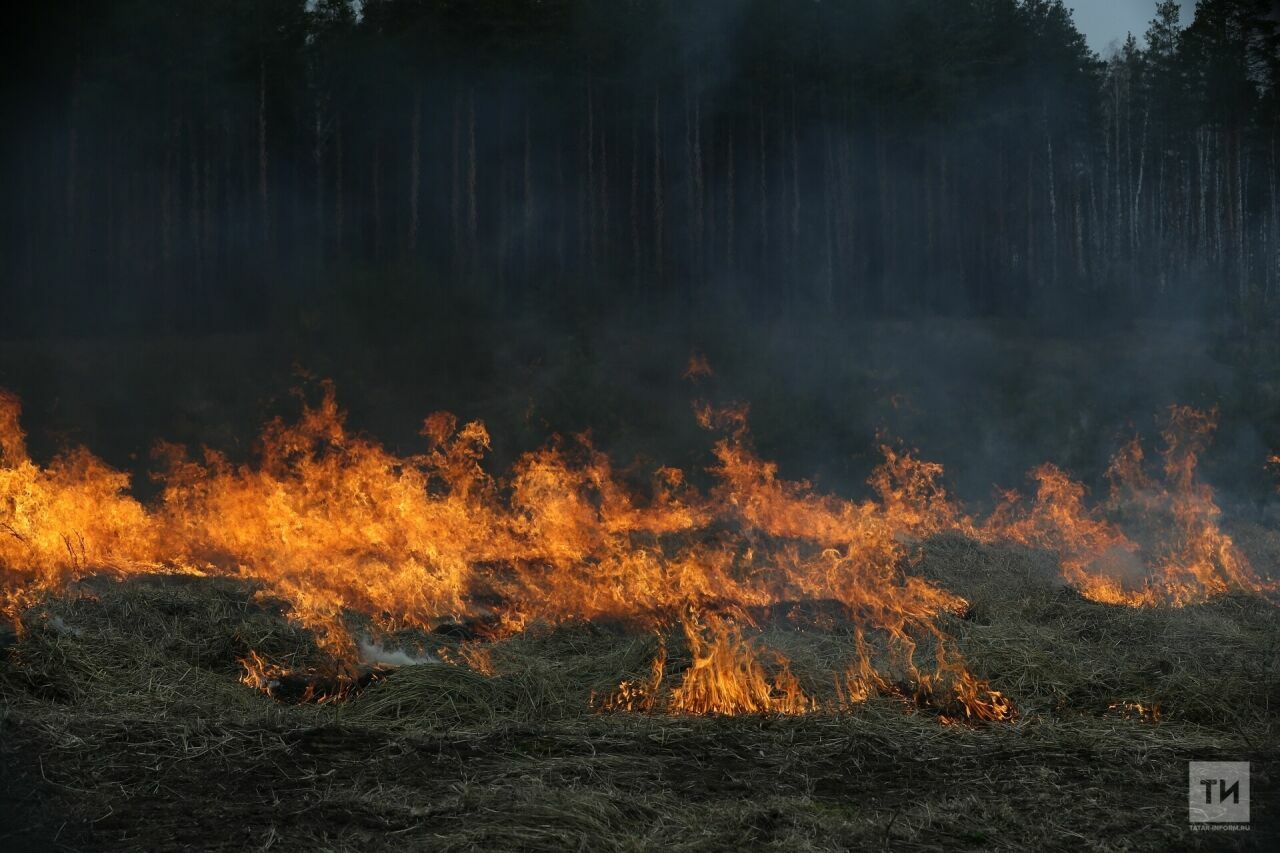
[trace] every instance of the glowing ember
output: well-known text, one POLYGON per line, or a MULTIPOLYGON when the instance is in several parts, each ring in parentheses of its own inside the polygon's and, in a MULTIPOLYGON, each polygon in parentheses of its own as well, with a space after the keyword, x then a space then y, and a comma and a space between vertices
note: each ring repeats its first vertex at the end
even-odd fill
POLYGON ((1104 716, 1112 716, 1128 720, 1153 723, 1158 723, 1162 717, 1159 704, 1146 704, 1135 701, 1124 701, 1110 704, 1104 716))
POLYGON ((240 682, 283 701, 300 704, 307 703, 323 704, 346 699, 362 690, 370 684, 383 678, 391 669, 383 666, 365 667, 359 670, 348 671, 344 669, 325 673, 301 673, 271 662, 252 650, 239 662, 244 670, 240 682))

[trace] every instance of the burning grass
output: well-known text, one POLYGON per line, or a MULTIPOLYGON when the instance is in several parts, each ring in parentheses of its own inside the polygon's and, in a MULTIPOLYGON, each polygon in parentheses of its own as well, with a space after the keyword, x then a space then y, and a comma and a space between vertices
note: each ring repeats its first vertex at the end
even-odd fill
POLYGON ((1212 489, 1196 477, 1198 461, 1215 430, 1217 414, 1174 405, 1164 428, 1159 480, 1150 473, 1142 442, 1136 437, 1115 454, 1106 474, 1111 485, 1109 498, 1098 507, 1087 506, 1084 486, 1052 464, 1042 465, 1031 473, 1038 486, 1034 500, 1029 506, 1015 493, 1008 494, 984 527, 982 536, 989 540, 1010 540, 1050 549, 1059 555, 1064 578, 1092 600, 1138 607, 1166 603, 1177 606, 1202 600, 1236 589, 1275 594, 1280 587, 1256 576, 1248 559, 1221 526, 1221 512, 1212 489))
MULTIPOLYGON (((1128 608, 1091 602, 1061 584, 1048 554, 947 535, 926 541, 913 571, 964 594, 972 602, 967 618, 943 616, 944 627, 970 665, 1019 702, 1020 717, 1012 724, 939 726, 942 710, 893 693, 874 693, 853 710, 732 716, 597 713, 591 703, 624 681, 650 679, 657 656, 677 684, 707 653, 678 625, 643 633, 580 622, 533 627, 484 643, 446 632, 405 631, 396 640, 414 655, 424 646, 443 660, 400 667, 341 703, 282 703, 241 685, 241 659, 251 651, 299 669, 322 665, 327 655, 312 633, 286 618, 287 603, 259 596, 245 580, 166 576, 87 579, 25 611, 23 633, 0 663, 1 738, 8 766, 40 797, 24 817, 32 831, 75 848, 324 849, 560 849, 585 845, 605 849, 771 847, 814 850, 886 845, 908 849, 1057 847, 1066 837, 1087 848, 1111 848, 1120 838, 1136 849, 1196 848, 1221 839, 1186 831, 1185 760, 1206 757, 1254 762, 1254 829, 1247 839, 1262 848, 1275 828, 1280 751, 1274 709, 1280 701, 1280 629, 1270 603, 1242 593, 1180 608, 1128 608), (1159 706, 1160 719, 1116 710, 1159 706)), ((799 627, 781 618, 765 621, 743 638, 786 655, 790 674, 807 695, 836 700, 828 675, 855 652, 858 640, 851 624, 799 627)))
POLYGON ((566 846, 661 847, 1040 847, 1072 836, 1099 848, 1126 831, 1137 848, 1196 845, 1183 826, 1185 759, 1255 760, 1257 801, 1278 768, 1274 709, 1280 698, 1280 639, 1270 581, 1259 577, 1223 525, 1215 495, 1195 474, 1214 419, 1189 408, 1171 411, 1157 471, 1136 440, 1117 455, 1104 501, 1052 465, 1037 470, 1034 500, 1009 496, 989 519, 974 520, 946 494, 940 468, 889 445, 864 501, 818 493, 809 483, 787 481, 752 449, 743 408, 698 407, 698 421, 717 434, 707 490, 671 468, 638 485, 585 439, 553 441, 500 476, 485 470, 486 428, 437 414, 423 422, 424 453, 404 457, 347 430, 331 386, 293 423, 271 422, 251 465, 162 445, 162 493, 153 506, 130 497, 127 478, 77 449, 42 467, 28 458, 13 397, 0 398, 0 578, 5 610, 19 625, 0 669, 1 719, 20 787, 35 784, 48 811, 72 815, 67 842, 76 846, 562 848, 566 846))
MULTIPOLYGON (((288 604, 291 617, 315 631, 340 672, 308 693, 321 699, 346 694, 366 676, 354 670, 358 643, 342 621, 348 610, 369 615, 376 633, 431 629, 445 621, 465 619, 492 637, 519 631, 527 625, 610 620, 653 629, 684 613, 709 622, 712 637, 695 625, 685 633, 699 663, 661 702, 675 712, 714 713, 814 710, 818 705, 786 673, 786 659, 773 652, 779 672, 767 676, 735 624, 752 624, 754 612, 792 602, 829 601, 860 631, 884 640, 874 652, 860 641, 833 673, 851 673, 850 696, 887 689, 961 704, 963 718, 1006 719, 1013 708, 971 673, 936 623, 941 614, 963 610, 965 601, 904 571, 906 539, 962 524, 938 481, 942 469, 891 450, 871 481, 879 499, 859 502, 815 493, 807 483, 786 481, 751 449, 743 409, 699 408, 699 420, 725 434, 715 445, 714 487, 705 494, 690 488, 682 472, 660 468, 643 496, 625 487, 606 457, 582 438, 571 448, 557 441, 519 460, 509 476, 495 480, 480 465, 490 439, 481 423, 460 425, 450 414, 431 415, 421 429, 429 449, 419 456, 397 457, 373 441, 347 433, 331 385, 294 425, 275 420, 264 431, 258 464, 236 467, 211 451, 198 463, 179 448, 163 446, 165 488, 159 506, 147 510, 123 492, 127 482, 80 450, 44 469, 31 462, 23 448, 14 399, 7 400, 4 482, 10 536, 0 547, 0 566, 26 566, 4 574, 13 613, 43 591, 62 589, 93 566, 128 575, 167 570, 248 577, 288 604)), ((245 682, 270 689, 289 680, 290 672, 252 650, 245 660, 245 682)))

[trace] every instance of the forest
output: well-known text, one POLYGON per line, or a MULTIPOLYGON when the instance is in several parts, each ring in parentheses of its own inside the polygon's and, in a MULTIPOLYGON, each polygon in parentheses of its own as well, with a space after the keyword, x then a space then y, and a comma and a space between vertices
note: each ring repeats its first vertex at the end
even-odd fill
POLYGON ((1280 29, 1270 0, 1201 0, 1185 28, 1173 0, 1153 4, 1151 25, 1105 59, 1089 49, 1062 0, 705 0, 176 0, 172 2, 52 0, 11 9, 8 56, 18 69, 4 86, 3 226, 0 254, 8 295, 0 331, 12 334, 260 329, 320 301, 362 313, 466 304, 500 316, 528 310, 737 311, 760 315, 813 312, 856 319, 923 315, 1070 319, 1085 326, 1145 316, 1212 316, 1260 329, 1273 323, 1280 294, 1280 29))

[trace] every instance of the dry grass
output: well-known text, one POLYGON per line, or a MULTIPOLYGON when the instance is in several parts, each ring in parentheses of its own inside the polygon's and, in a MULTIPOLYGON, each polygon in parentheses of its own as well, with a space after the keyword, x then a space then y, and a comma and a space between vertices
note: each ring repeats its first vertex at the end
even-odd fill
MULTIPOLYGON (((889 699, 873 699, 852 713, 770 718, 668 718, 590 712, 590 697, 647 670, 655 639, 584 624, 530 631, 487 648, 493 675, 450 663, 404 667, 348 702, 286 707, 240 684, 238 659, 250 650, 303 667, 319 661, 313 640, 235 581, 162 578, 93 582, 27 612, 24 633, 0 660, 0 746, 4 761, 5 849, 176 849, 825 850, 865 847, 904 849, 1193 849, 1230 843, 1269 849, 1280 821, 1280 621, 1272 604, 1236 596, 1181 610, 1131 610, 1092 604, 1059 585, 1046 555, 944 537, 928 543, 913 570, 938 579, 974 604, 968 618, 947 623, 974 670, 1019 703, 1018 722, 969 728, 940 725, 936 717, 889 699), (1186 821, 1187 759, 1253 761, 1253 832, 1190 833, 1186 821), (1109 707, 1127 702, 1160 707, 1159 723, 1124 717, 1109 707)), ((761 639, 787 653, 800 680, 817 685, 852 642, 843 631, 795 630, 776 624, 761 639)), ((463 641, 443 635, 420 639, 457 659, 463 641)), ((687 664, 687 650, 672 636, 667 646, 673 668, 687 664)))

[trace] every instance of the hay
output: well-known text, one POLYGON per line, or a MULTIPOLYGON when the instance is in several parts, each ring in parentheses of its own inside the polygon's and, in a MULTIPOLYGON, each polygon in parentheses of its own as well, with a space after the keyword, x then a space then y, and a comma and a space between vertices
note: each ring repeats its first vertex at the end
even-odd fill
MULTIPOLYGON (((303 668, 321 660, 313 638, 234 580, 156 578, 92 582, 26 612, 21 635, 0 658, 0 750, 7 769, 0 788, 28 794, 9 818, 33 846, 84 849, 377 849, 828 850, 870 846, 903 849, 1199 849, 1235 840, 1265 848, 1276 832, 1280 767, 1280 622, 1272 605, 1251 597, 1229 597, 1184 609, 1131 610, 1090 603, 1057 583, 1050 559, 1041 554, 944 537, 928 543, 913 571, 938 579, 973 603, 970 613, 945 624, 974 671, 1019 703, 1020 719, 1010 725, 950 726, 893 698, 875 698, 850 712, 799 717, 691 718, 592 713, 591 697, 646 671, 658 640, 584 624, 535 629, 485 647, 488 676, 462 663, 407 665, 343 703, 285 706, 241 684, 239 658, 250 651, 303 668), (1253 761, 1253 832, 1237 837, 1187 831, 1185 761, 1194 758, 1253 761), (1160 706, 1160 723, 1124 714, 1124 703, 1160 706)), ((847 631, 798 630, 781 623, 763 626, 760 642, 786 652, 798 679, 819 692, 852 643, 847 631)), ((464 638, 424 634, 410 640, 446 660, 465 661, 464 638)), ((676 634, 666 637, 670 673, 688 665, 687 651, 676 634)))

